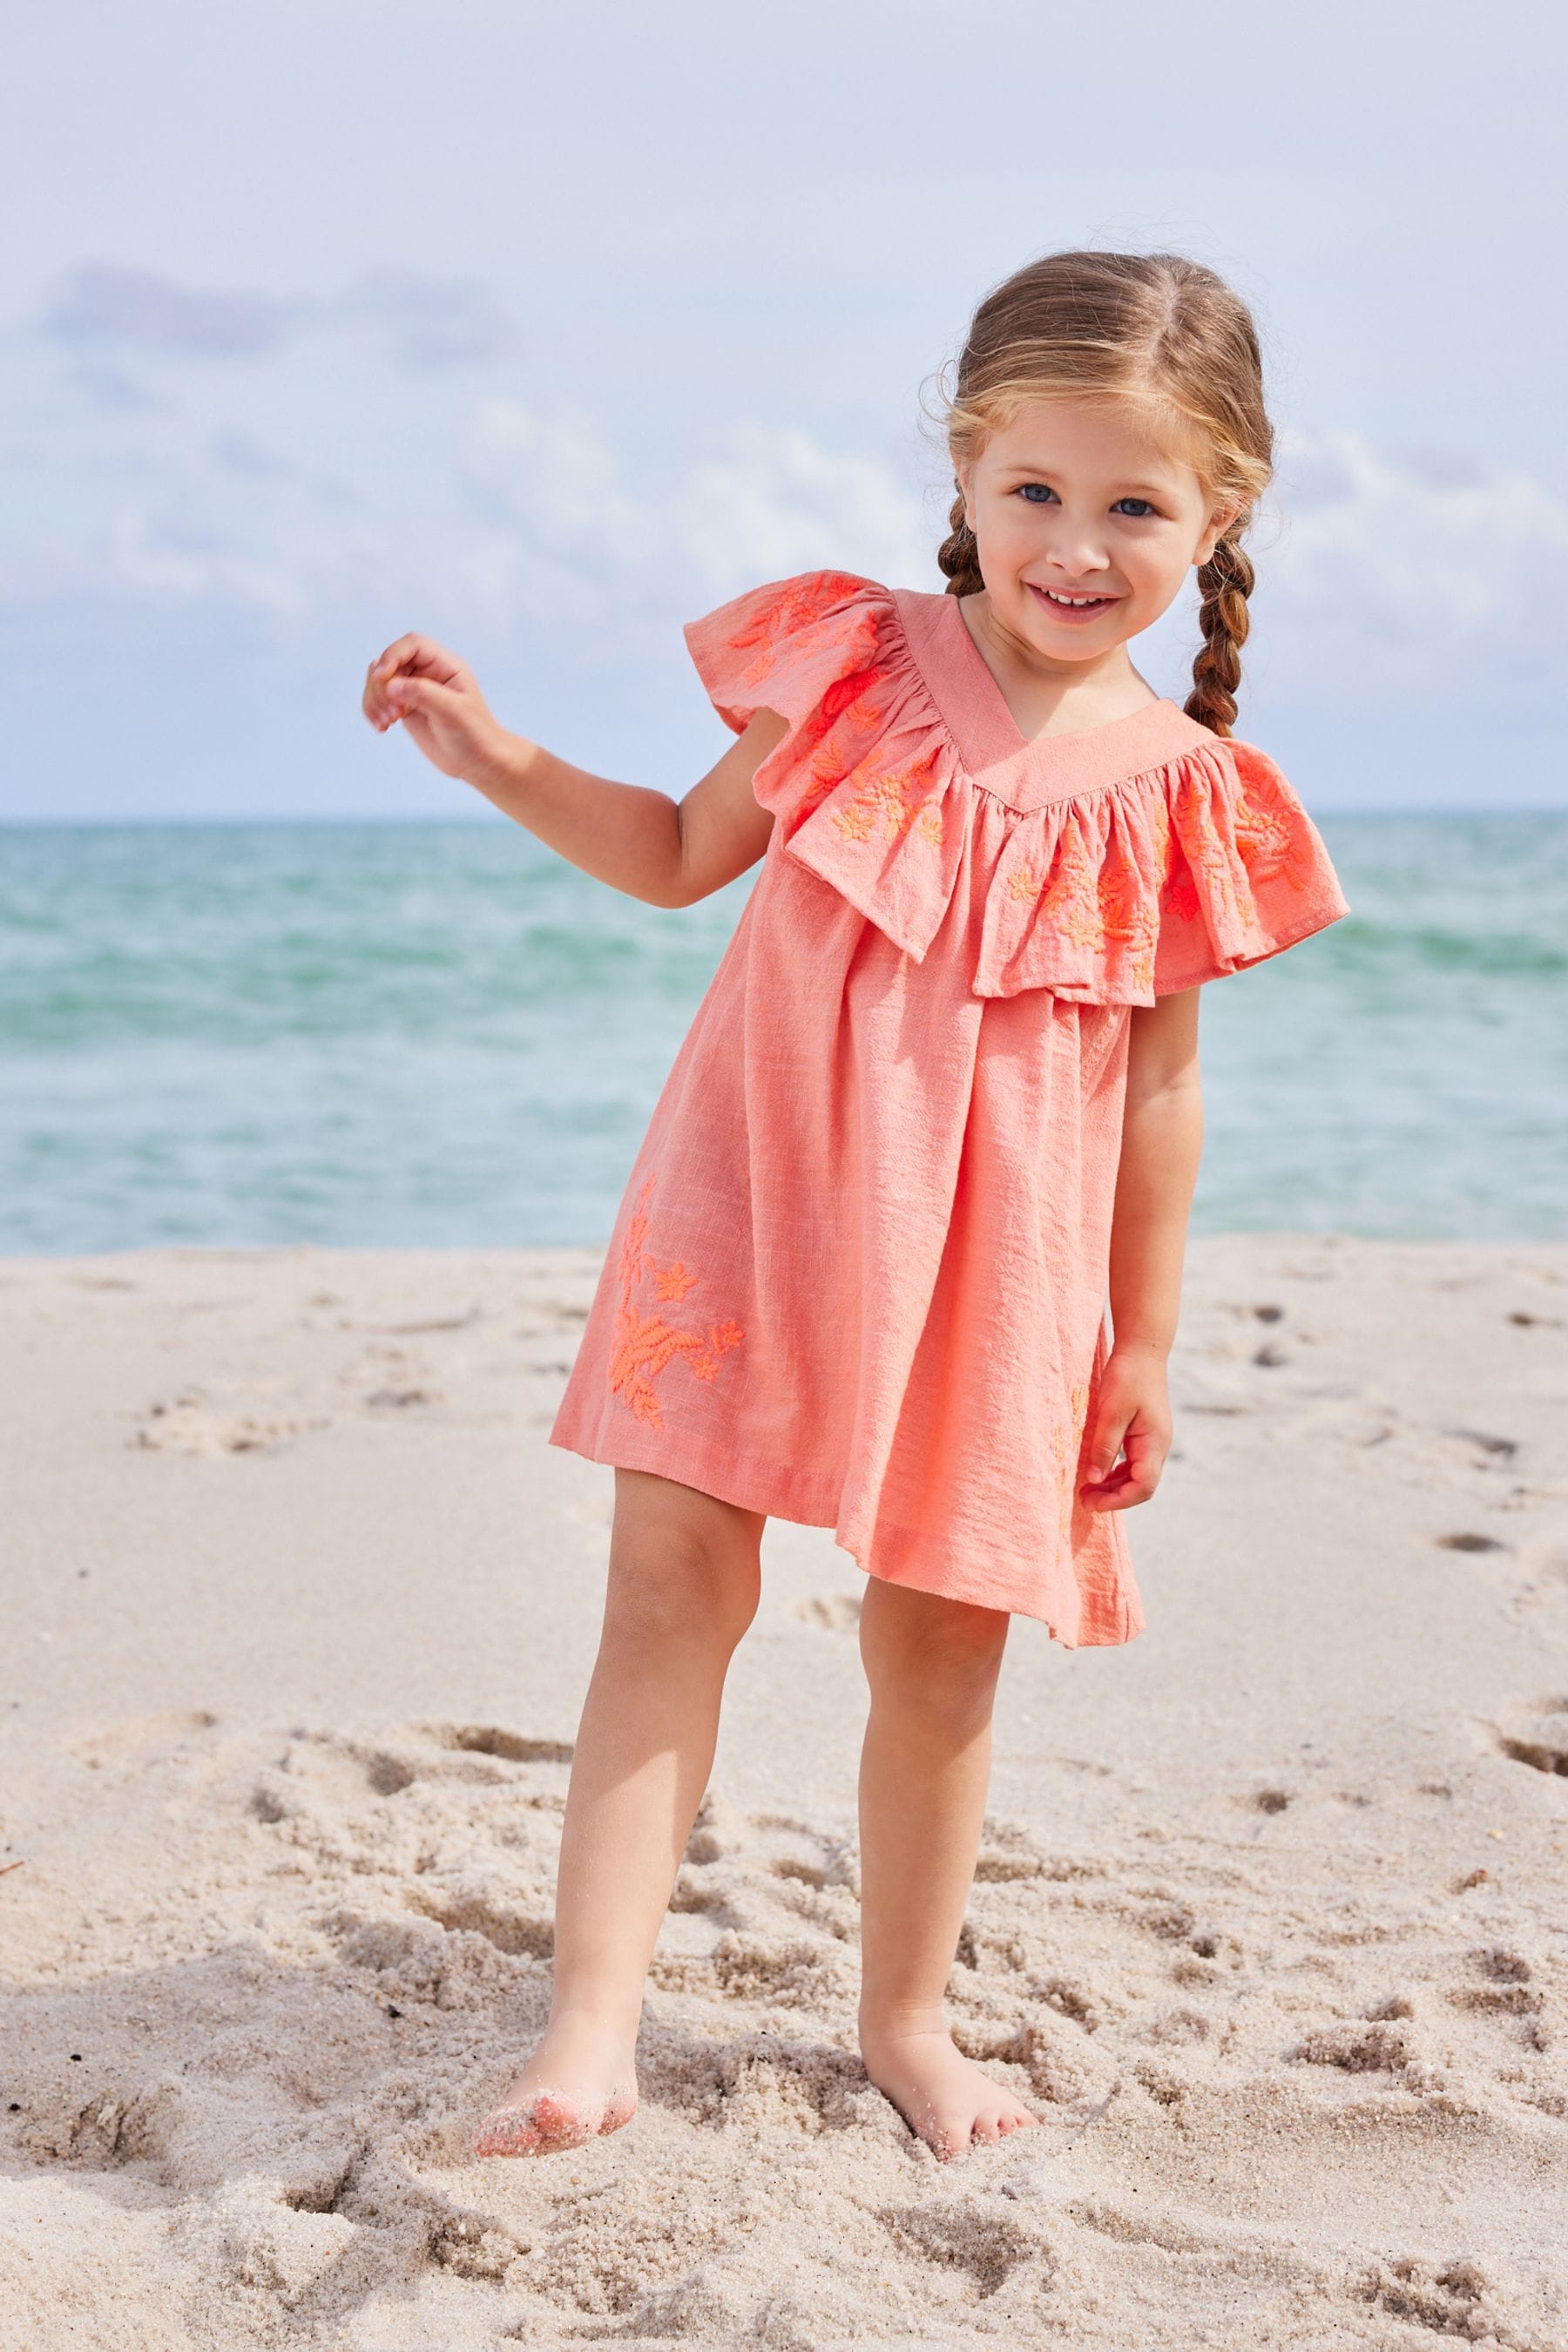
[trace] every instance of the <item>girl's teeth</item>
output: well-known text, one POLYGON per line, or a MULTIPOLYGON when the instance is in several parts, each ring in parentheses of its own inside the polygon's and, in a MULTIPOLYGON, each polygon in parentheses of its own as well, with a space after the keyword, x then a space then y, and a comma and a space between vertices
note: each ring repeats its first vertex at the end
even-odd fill
POLYGON ((1097 596, 1069 597, 1058 594, 1055 592, 1045 592, 1048 600, 1073 607, 1082 606, 1106 601, 1104 597, 1097 596))

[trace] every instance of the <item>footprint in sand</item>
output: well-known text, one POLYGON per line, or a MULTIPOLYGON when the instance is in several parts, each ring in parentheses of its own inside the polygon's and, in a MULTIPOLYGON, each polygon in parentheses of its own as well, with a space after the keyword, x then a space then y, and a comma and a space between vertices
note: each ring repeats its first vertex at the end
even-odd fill
POLYGON ((170 1400, 153 1402, 129 1444, 134 1448, 210 1457, 237 1454, 276 1452, 300 1435, 328 1426, 325 1417, 266 1415, 226 1412, 215 1405, 204 1391, 191 1389, 170 1400))
POLYGON ((966 2273, 973 2282, 980 2300, 986 2301, 1007 2284, 1021 2265, 1033 2263, 1049 2268, 1051 2249, 1043 2219, 1036 2223, 1033 2234, 1021 2220, 986 2214, 969 2202, 945 2201, 898 2208, 883 2207, 875 2216, 895 2239, 941 2272, 966 2273))
POLYGON ((573 1742, 531 1737, 491 1727, 426 1726, 426 1735, 450 1748, 489 1756, 508 1762, 570 1764, 574 1751, 573 1742))
MULTIPOLYGON (((1359 2299, 1389 2316, 1430 2331, 1436 2335, 1474 2341, 1489 2336, 1499 2343, 1510 2338, 1489 2326, 1484 2311, 1490 2282, 1470 2260, 1460 2259, 1444 2267, 1412 2258, 1380 2263, 1363 2275, 1356 2291, 1359 2299)), ((1505 2324, 1500 2309, 1497 2313, 1500 2329, 1505 2324)))
POLYGON ((1497 1744, 1503 1756, 1544 1773, 1568 1777, 1568 1695, 1551 1696, 1520 1706, 1497 1728, 1497 1744))
POLYGON ((1477 1948, 1469 1956, 1480 1981, 1466 1982, 1450 1990, 1447 1998, 1454 2007, 1491 2018, 1521 2035, 1527 2048, 1541 2051, 1548 2047, 1550 2039, 1544 2020, 1545 2000, 1532 1982, 1534 1969, 1531 1961, 1512 1946, 1498 1945, 1477 1948))
POLYGON ((1500 1434, 1457 1427, 1444 1431, 1445 1435, 1472 1449, 1472 1465, 1485 1470, 1506 1467, 1512 1463, 1521 1450, 1519 1441, 1500 1434))

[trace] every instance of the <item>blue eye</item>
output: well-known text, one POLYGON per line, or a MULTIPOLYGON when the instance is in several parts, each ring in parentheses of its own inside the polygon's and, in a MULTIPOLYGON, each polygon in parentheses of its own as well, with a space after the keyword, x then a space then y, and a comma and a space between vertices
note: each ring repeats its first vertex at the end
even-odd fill
POLYGON ((1139 509, 1141 512, 1133 519, 1140 519, 1156 512, 1153 503, 1148 499, 1133 497, 1130 497, 1116 502, 1119 509, 1139 509))
POLYGON ((1028 503, 1041 503, 1055 497, 1055 493, 1046 485, 1037 482, 1028 482, 1019 486, 1019 495, 1028 503))

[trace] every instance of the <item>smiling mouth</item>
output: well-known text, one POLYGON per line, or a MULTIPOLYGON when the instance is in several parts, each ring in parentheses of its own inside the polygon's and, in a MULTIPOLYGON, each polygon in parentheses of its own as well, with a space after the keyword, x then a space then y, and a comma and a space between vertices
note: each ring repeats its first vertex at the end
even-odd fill
POLYGON ((1087 617, 1108 609, 1121 598, 1108 594, 1070 595, 1064 593, 1047 590, 1029 583, 1031 593, 1055 614, 1074 618, 1087 617))

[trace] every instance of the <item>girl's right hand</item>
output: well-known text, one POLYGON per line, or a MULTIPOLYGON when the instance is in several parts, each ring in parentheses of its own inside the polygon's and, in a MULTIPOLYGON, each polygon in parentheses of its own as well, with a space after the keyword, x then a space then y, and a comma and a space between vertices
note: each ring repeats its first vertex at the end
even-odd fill
POLYGON ((362 705, 367 719, 381 733, 400 719, 421 751, 443 774, 468 781, 493 761, 505 734, 489 710, 471 672, 458 657, 427 637, 410 633, 395 641, 369 666, 362 705))

